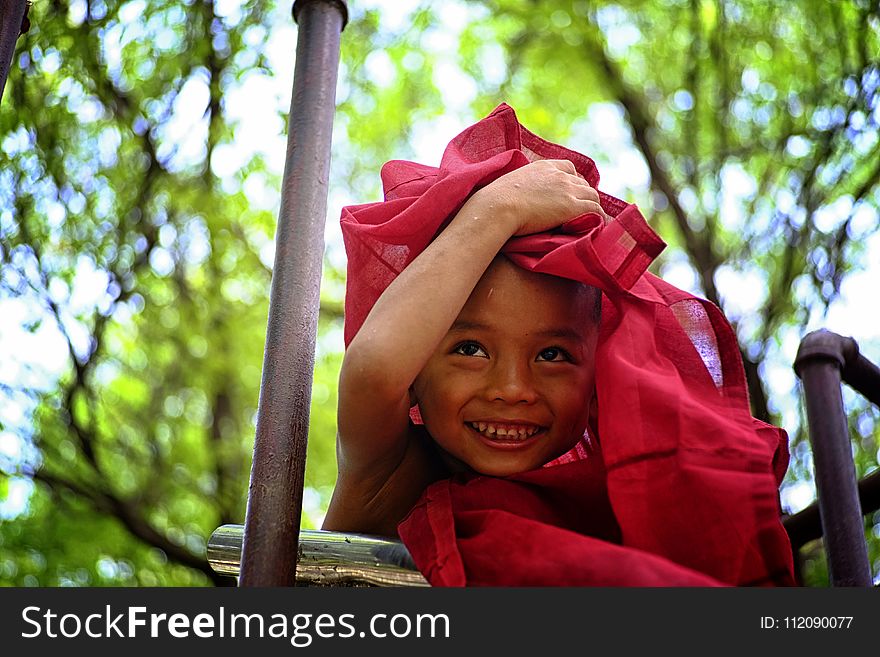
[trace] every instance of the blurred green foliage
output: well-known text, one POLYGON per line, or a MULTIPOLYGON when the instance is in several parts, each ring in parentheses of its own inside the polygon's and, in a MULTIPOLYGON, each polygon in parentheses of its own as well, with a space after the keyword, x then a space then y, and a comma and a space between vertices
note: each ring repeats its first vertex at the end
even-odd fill
MULTIPOLYGON (((294 32, 287 2, 186 0, 37 0, 30 9, 31 30, 20 38, 0 111, 0 307, 16 314, 40 344, 60 344, 50 366, 4 347, 0 367, 0 506, 17 490, 27 503, 0 522, 0 583, 12 585, 229 585, 210 571, 203 552, 209 534, 222 523, 243 522, 258 397, 280 180, 275 146, 252 141, 230 98, 253 83, 290 88, 292 68, 280 67, 270 48, 282 41, 285 57, 293 59, 294 32)), ((789 360, 790 347, 838 296, 848 275, 864 266, 864 245, 878 228, 880 21, 874 2, 805 0, 782 4, 750 0, 576 1, 482 0, 386 4, 351 2, 343 38, 332 161, 331 205, 379 199, 378 165, 391 158, 415 158, 418 144, 449 119, 465 125, 505 100, 534 132, 591 154, 601 169, 620 155, 603 122, 612 112, 626 127, 628 146, 642 157, 631 181, 614 193, 636 203, 671 246, 656 265, 659 274, 684 265, 693 275, 693 289, 724 307, 740 337, 755 415, 780 423, 799 390, 767 387, 768 363, 789 360), (762 291, 749 312, 738 311, 726 295, 735 276, 755 276, 762 291)), ((327 247, 311 418, 303 526, 316 527, 335 483, 335 385, 340 362, 344 257, 332 241, 327 247)), ((848 398, 858 475, 877 469, 877 412, 855 397, 848 398)), ((813 485, 801 409, 796 408, 788 486, 813 485)), ((818 545, 804 548, 807 584, 827 585, 827 571, 818 545)), ((282 145, 288 99, 279 98, 267 121, 282 145)), ((879 517, 867 520, 875 573, 880 571, 879 517)))

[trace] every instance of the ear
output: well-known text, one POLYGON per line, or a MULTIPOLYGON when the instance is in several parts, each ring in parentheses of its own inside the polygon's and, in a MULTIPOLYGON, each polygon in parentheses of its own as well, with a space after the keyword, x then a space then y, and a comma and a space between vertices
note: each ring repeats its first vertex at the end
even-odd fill
POLYGON ((594 389, 590 402, 590 407, 588 419, 588 424, 591 435, 598 436, 598 429, 599 413, 597 396, 594 389))

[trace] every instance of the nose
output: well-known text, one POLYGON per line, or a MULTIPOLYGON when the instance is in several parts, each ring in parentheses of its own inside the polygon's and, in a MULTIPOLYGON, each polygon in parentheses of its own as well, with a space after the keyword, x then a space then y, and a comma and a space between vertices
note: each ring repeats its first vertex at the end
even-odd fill
POLYGON ((487 397, 492 401, 501 401, 511 404, 523 403, 528 404, 533 403, 539 398, 533 375, 528 363, 512 359, 498 359, 490 370, 487 385, 487 397))

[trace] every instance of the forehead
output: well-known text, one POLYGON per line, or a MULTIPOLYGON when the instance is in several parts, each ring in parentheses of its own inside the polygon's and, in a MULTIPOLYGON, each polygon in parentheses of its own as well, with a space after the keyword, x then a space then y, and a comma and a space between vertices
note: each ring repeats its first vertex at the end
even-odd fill
POLYGON ((544 331, 556 329, 574 330, 580 335, 586 335, 592 322, 587 321, 591 312, 592 297, 584 286, 568 279, 527 271, 513 264, 502 256, 498 256, 490 265, 475 287, 459 316, 459 322, 472 322, 484 324, 508 323, 534 331, 544 331))

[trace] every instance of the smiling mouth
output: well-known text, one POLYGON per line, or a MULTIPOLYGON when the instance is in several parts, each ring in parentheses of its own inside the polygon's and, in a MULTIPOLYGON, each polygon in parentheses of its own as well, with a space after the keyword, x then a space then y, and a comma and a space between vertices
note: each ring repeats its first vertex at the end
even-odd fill
POLYGON ((525 441, 532 437, 545 431, 546 427, 530 424, 506 423, 472 422, 468 422, 467 425, 483 437, 489 440, 496 442, 516 443, 525 441))

